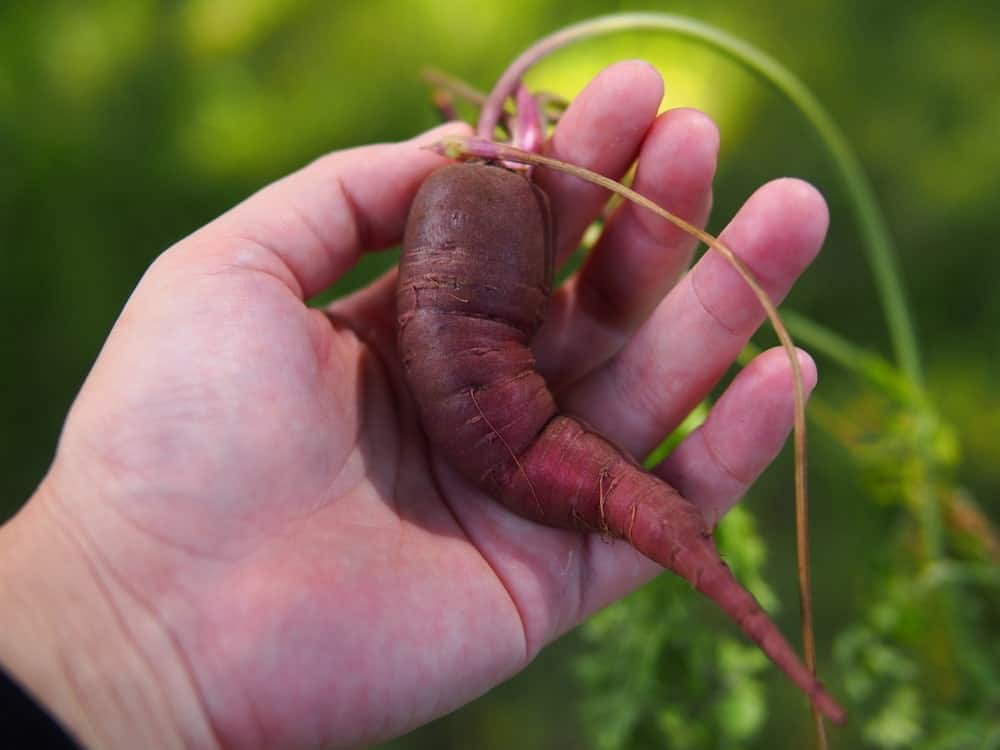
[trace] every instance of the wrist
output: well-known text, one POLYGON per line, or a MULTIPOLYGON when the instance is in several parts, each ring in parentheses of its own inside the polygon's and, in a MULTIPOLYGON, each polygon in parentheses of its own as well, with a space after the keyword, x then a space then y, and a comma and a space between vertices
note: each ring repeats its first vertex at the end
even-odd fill
POLYGON ((0 607, 4 612, 4 626, 0 631, 0 664, 84 746, 90 748, 132 748, 215 747, 214 739, 194 686, 169 633, 139 596, 120 585, 111 569, 103 563, 83 529, 75 529, 45 484, 19 513, 0 529, 0 607))

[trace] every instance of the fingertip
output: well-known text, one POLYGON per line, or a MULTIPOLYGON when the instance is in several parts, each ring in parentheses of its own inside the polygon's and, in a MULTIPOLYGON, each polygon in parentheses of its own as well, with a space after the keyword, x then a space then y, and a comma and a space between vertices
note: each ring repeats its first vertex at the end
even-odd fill
POLYGON ((657 109, 664 98, 664 82, 660 71, 651 63, 639 58, 633 58, 614 63, 606 67, 595 77, 590 85, 600 82, 604 85, 620 87, 623 92, 637 97, 641 97, 644 102, 655 102, 657 109))
POLYGON ((822 245, 829 225, 829 209, 824 196, 816 187, 803 179, 792 177, 782 177, 770 181, 758 189, 746 203, 763 211, 781 216, 781 220, 774 222, 775 239, 810 249, 816 254, 822 245))
MULTIPOLYGON (((712 196, 712 184, 715 174, 719 149, 719 130, 711 118, 696 109, 680 108, 666 111, 658 116, 650 128, 643 142, 634 188, 650 197, 673 212, 698 225, 703 225, 710 211, 712 196)), ((686 234, 647 211, 629 203, 628 210, 655 235, 686 234)))
MULTIPOLYGON (((716 170, 719 147, 719 132, 714 122, 705 114, 695 109, 682 108, 668 110, 660 114, 651 125, 642 144, 636 185, 640 192, 657 187, 662 191, 667 189, 676 194, 696 192, 700 195, 709 191, 716 170), (642 185, 644 174, 651 180, 652 184, 642 185)), ((653 217, 650 213, 642 210, 640 215, 653 217)))
POLYGON ((807 396, 813 391, 818 383, 818 368, 814 359, 809 352, 796 347, 795 351, 803 381, 803 386, 807 396))
POLYGON ((719 153, 721 138, 719 128, 712 118, 702 111, 694 108, 686 107, 680 107, 667 110, 660 115, 654 127, 658 129, 668 124, 674 130, 681 134, 674 137, 690 149, 695 149, 708 155, 715 159, 719 153))
POLYGON ((829 227, 829 208, 825 198, 818 188, 803 179, 792 177, 785 177, 778 181, 786 195, 793 211, 803 218, 808 218, 815 227, 817 235, 822 239, 829 227))
MULTIPOLYGON (((748 374, 752 374, 760 384, 762 388, 792 394, 792 372, 787 351, 781 345, 761 352, 745 369, 748 374)), ((817 384, 818 378, 818 371, 815 361, 807 351, 796 347, 795 351, 803 386, 804 393, 808 397, 817 384)))

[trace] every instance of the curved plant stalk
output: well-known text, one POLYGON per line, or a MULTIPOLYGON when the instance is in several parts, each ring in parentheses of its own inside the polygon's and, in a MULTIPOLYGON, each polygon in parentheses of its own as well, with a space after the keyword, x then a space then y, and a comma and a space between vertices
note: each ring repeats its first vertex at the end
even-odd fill
MULTIPOLYGON (((795 347, 774 305, 747 265, 717 238, 663 208, 648 198, 616 181, 581 167, 478 137, 454 136, 441 141, 432 148, 449 157, 457 159, 478 158, 501 161, 515 162, 547 168, 570 174, 604 188, 647 209, 705 244, 722 255, 734 268, 751 289, 766 313, 789 359, 793 377, 796 518, 799 556, 799 573, 805 661, 808 669, 815 675, 815 653, 808 559, 808 504, 807 487, 805 401, 801 373, 795 347)), ((819 746, 826 749, 825 727, 821 716, 813 705, 812 710, 819 746)))
POLYGON ((520 55, 506 70, 485 102, 479 119, 478 132, 480 136, 489 138, 506 100, 512 95, 518 82, 529 69, 541 59, 557 49, 576 41, 607 33, 648 29, 663 31, 695 40, 726 55, 783 93, 813 127, 826 147, 839 177, 843 182, 864 239, 864 247, 885 313, 896 358, 902 371, 917 385, 922 385, 923 377, 916 335, 904 294, 891 240, 873 192, 858 159, 837 124, 808 88, 790 71, 773 58, 746 42, 709 25, 677 15, 647 12, 636 12, 602 16, 569 26, 537 42, 520 55))
POLYGON ((880 355, 855 344, 829 328, 817 322, 790 310, 785 310, 784 321, 797 340, 804 343, 810 350, 823 355, 901 404, 922 409, 928 408, 928 394, 914 385, 898 368, 880 355))

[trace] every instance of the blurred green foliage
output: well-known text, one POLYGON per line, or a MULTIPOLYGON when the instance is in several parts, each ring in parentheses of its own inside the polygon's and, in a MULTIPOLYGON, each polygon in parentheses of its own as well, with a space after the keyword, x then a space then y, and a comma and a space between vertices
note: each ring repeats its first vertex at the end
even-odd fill
MULTIPOLYGON (((431 64, 487 89, 514 55, 534 39, 571 21, 616 10, 658 10, 690 14, 747 39, 781 60, 808 83, 846 131, 876 187, 898 246, 927 369, 929 402, 918 407, 832 356, 823 358, 811 446, 814 583, 821 671, 853 712, 851 727, 833 734, 833 747, 1000 748, 998 538, 1000 399, 994 387, 1000 374, 1000 257, 990 246, 1000 231, 1000 96, 1000 59, 996 47, 1000 6, 974 2, 866 2, 860 0, 736 3, 526 2, 250 0, 51 0, 0 5, 0 303, 4 309, 3 426, 0 436, 0 515, 12 514, 45 473, 67 408, 129 292, 156 254, 262 185, 332 149, 411 135, 437 122, 416 71, 431 64)), ((525 673, 485 698, 386 747, 789 747, 809 743, 810 720, 800 698, 683 585, 665 577, 546 651, 525 673)), ((737 66, 689 43, 646 32, 603 39, 563 51, 533 73, 529 83, 570 96, 601 67, 625 56, 650 58, 665 72, 668 106, 699 106, 719 121, 724 141, 711 230, 717 231, 753 188, 789 172, 816 182, 828 196, 833 221, 826 249, 787 304, 864 352, 890 352, 881 311, 841 192, 818 142, 787 103, 737 66)), ((747 502, 757 521, 740 512, 725 525, 729 558, 747 580, 768 581, 786 634, 796 632, 790 468, 786 457, 768 472, 747 502)), ((394 259, 390 253, 368 257, 332 294, 362 283, 394 259)))

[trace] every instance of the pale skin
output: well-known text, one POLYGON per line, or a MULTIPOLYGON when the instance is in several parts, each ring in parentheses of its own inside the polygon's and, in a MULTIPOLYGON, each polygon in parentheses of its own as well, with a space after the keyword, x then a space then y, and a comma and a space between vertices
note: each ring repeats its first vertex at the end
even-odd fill
MULTIPOLYGON (((0 529, 0 662, 89 747, 305 748, 361 746, 397 735, 462 705, 521 670, 546 644, 660 571, 624 544, 539 526, 518 518, 459 479, 426 444, 395 360, 392 274, 321 312, 302 302, 328 286, 368 251, 398 242, 409 202, 424 176, 446 160, 419 147, 466 127, 453 124, 410 141, 336 152, 269 186, 167 251, 153 264, 124 308, 68 416, 52 467, 20 514, 0 529)), ((716 257, 705 257, 684 277, 694 243, 652 217, 627 207, 612 218, 587 267, 556 294, 535 351, 562 404, 636 455, 645 455, 707 393, 763 319, 763 312, 735 273, 716 257)), ((705 222, 719 137, 707 116, 678 109, 657 116, 663 84, 651 67, 627 61, 607 68, 573 101, 547 153, 612 176, 639 158, 636 188, 692 222, 705 222)), ((706 420, 656 471, 686 494, 713 523, 737 501, 782 446, 792 422, 791 370, 780 351, 768 351, 742 370, 706 420)), ((819 250, 827 225, 826 205, 813 187, 785 178, 765 185, 751 197, 726 229, 723 240, 749 264, 774 299, 781 298, 819 250)), ((563 175, 537 173, 552 197, 561 251, 567 253, 607 198, 600 191, 563 175)), ((812 361, 800 355, 807 390, 816 382, 812 361)))

